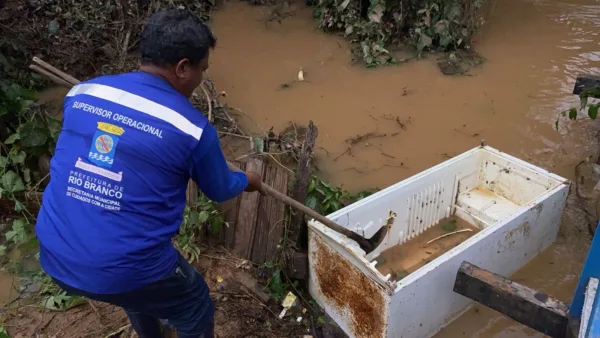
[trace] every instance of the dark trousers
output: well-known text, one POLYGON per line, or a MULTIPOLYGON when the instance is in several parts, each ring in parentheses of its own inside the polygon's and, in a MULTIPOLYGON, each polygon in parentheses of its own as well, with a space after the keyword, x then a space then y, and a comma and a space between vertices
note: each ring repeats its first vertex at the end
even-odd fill
POLYGON ((214 304, 211 300, 208 287, 200 274, 179 254, 178 262, 171 272, 162 279, 149 285, 126 293, 106 295, 102 294, 94 294, 73 288, 57 280, 54 281, 68 293, 85 297, 90 299, 115 305, 121 307, 126 311, 133 328, 140 338, 163 338, 162 328, 159 319, 165 320, 176 329, 179 338, 212 338, 214 325, 214 304))

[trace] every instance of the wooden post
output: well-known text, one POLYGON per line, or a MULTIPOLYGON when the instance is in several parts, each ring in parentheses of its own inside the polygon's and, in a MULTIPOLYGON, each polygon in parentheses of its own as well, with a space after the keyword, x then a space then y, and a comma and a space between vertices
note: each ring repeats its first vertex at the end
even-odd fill
MULTIPOLYGON (((300 156, 291 196, 298 201, 304 203, 308 192, 308 186, 311 178, 310 161, 318 133, 318 128, 310 120, 300 156)), ((302 244, 307 243, 305 227, 304 214, 298 211, 294 211, 290 224, 290 234, 294 236, 298 244, 302 244)))
MULTIPOLYGON (((230 249, 234 249, 235 243, 235 232, 238 218, 238 214, 242 195, 238 195, 237 197, 228 201, 221 203, 217 205, 218 210, 222 213, 224 221, 228 224, 220 231, 220 240, 224 243, 226 248, 230 249)), ((234 164, 243 171, 245 170, 245 163, 241 162, 235 162, 234 164)))
POLYGON ((548 336, 558 338, 566 338, 568 322, 568 305, 535 290, 473 265, 465 261, 461 264, 456 277, 454 288, 455 292, 478 302, 548 336))
MULTIPOLYGON (((579 95, 584 89, 590 89, 595 87, 599 87, 600 89, 600 76, 592 75, 579 75, 576 80, 576 82, 573 90, 573 94, 579 95)), ((595 98, 599 98, 600 100, 600 96, 595 96, 595 98)))
MULTIPOLYGON (((261 196, 257 212, 258 216, 252 249, 252 255, 251 259, 253 263, 260 264, 273 261, 282 237, 284 233, 285 223, 285 204, 270 196, 261 196)), ((288 178, 288 173, 286 169, 273 165, 268 165, 265 171, 264 182, 278 191, 287 194, 288 178)))
MULTIPOLYGON (((251 258, 255 229, 256 229, 257 215, 260 199, 260 194, 244 192, 242 193, 235 231, 234 246, 236 254, 244 258, 249 259, 251 258)), ((246 170, 255 172, 262 176, 264 175, 264 161, 260 158, 251 158, 246 165, 246 170)))

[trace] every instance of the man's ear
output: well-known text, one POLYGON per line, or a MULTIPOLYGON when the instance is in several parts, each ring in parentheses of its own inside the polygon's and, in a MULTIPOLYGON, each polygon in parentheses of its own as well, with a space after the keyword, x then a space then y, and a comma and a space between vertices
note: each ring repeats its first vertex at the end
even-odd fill
POLYGON ((183 79, 188 77, 188 75, 186 71, 187 69, 190 65, 189 59, 185 58, 181 60, 175 65, 175 74, 179 79, 183 79))

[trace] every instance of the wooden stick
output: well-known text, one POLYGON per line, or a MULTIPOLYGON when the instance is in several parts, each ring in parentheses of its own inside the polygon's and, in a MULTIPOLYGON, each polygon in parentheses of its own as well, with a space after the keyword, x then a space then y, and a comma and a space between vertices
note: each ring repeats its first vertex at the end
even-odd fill
POLYGON ((58 69, 54 67, 37 57, 33 57, 33 62, 37 63, 39 65, 43 68, 49 71, 54 73, 59 77, 71 84, 74 85, 78 84, 80 81, 68 74, 63 72, 58 69))
POLYGON ((30 65, 29 68, 41 74, 46 76, 54 82, 59 85, 63 86, 67 88, 71 88, 73 85, 64 80, 57 76, 36 65, 30 65))
POLYGON ((442 238, 452 235, 464 232, 471 232, 474 230, 470 229, 463 229, 461 230, 460 230, 445 234, 435 238, 427 242, 426 245, 428 245, 442 238))

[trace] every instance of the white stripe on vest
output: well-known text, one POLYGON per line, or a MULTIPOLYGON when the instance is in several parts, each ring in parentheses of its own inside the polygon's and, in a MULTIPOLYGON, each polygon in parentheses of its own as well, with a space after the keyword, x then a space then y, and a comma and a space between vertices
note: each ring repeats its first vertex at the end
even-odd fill
POLYGON ((172 125, 181 131, 199 140, 203 131, 203 129, 195 125, 182 115, 171 109, 145 98, 107 85, 85 83, 74 86, 66 96, 71 97, 80 94, 88 95, 109 101, 160 119, 172 125))

